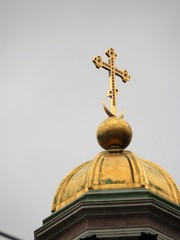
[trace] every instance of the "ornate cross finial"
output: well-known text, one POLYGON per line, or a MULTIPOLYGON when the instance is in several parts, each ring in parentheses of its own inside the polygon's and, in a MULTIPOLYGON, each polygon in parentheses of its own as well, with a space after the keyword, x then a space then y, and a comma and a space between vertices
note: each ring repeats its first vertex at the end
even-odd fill
POLYGON ((97 68, 101 68, 101 67, 109 71, 109 80, 110 88, 107 94, 108 97, 110 97, 110 112, 107 108, 103 101, 103 105, 104 109, 108 115, 109 116, 116 116, 116 94, 118 93, 118 89, 116 88, 115 75, 120 76, 123 82, 125 83, 130 80, 130 77, 127 71, 125 70, 122 71, 115 67, 115 60, 117 56, 117 55, 112 47, 106 51, 106 55, 107 55, 109 59, 109 63, 104 62, 100 56, 95 57, 93 60, 93 62, 97 68))

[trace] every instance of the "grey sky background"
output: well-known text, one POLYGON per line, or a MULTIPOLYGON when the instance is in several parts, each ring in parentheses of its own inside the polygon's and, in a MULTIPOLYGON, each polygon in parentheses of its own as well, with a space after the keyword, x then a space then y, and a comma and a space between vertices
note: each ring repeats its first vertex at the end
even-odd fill
POLYGON ((180 146, 179 148, 180 122, 180 112, 179 108, 180 96, 180 73, 179 69, 180 55, 180 14, 180 1, 155 0, 147 1, 142 0, 110 1, 105 0, 95 1, 62 1, 48 0, 26 1, 0 0, 0 147, 0 159, 1 163, 0 186, 1 201, 0 208, 0 230, 7 232, 25 240, 33 240, 33 231, 42 225, 42 220, 50 215, 53 197, 59 184, 66 175, 77 166, 93 158, 102 150, 96 140, 96 130, 99 124, 107 117, 100 102, 104 100, 109 107, 109 99, 105 97, 108 89, 108 73, 102 69, 97 70, 92 62, 92 58, 99 55, 107 62, 105 51, 112 46, 118 54, 116 66, 121 69, 127 69, 131 76, 132 80, 125 84, 117 78, 118 87, 121 93, 117 96, 118 110, 124 109, 126 119, 133 129, 133 139, 128 149, 135 153, 140 157, 147 159, 159 165, 169 172, 179 186, 180 181, 179 166, 180 146))

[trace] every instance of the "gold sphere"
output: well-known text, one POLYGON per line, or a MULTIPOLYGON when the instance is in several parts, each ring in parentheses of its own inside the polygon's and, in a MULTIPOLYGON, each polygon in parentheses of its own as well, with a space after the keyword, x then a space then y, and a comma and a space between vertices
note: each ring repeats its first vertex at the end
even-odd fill
POLYGON ((111 117, 107 119, 100 124, 97 130, 97 140, 100 146, 106 150, 111 149, 124 149, 128 146, 131 141, 132 137, 132 130, 130 126, 123 118, 117 117, 111 117))

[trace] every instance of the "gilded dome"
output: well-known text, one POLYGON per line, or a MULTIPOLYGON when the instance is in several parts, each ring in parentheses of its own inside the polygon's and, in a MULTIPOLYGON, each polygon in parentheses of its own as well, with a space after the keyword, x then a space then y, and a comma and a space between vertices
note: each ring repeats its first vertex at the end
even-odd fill
POLYGON ((157 165, 149 161, 139 158, 133 153, 129 151, 117 149, 113 149, 108 151, 104 151, 98 154, 94 159, 87 162, 81 165, 75 169, 67 176, 64 179, 57 190, 52 207, 52 212, 56 211, 67 205, 69 203, 75 200, 87 192, 93 190, 100 190, 107 189, 105 190, 118 189, 127 189, 144 188, 176 204, 180 204, 180 196, 179 191, 175 183, 171 177, 167 172, 157 165))

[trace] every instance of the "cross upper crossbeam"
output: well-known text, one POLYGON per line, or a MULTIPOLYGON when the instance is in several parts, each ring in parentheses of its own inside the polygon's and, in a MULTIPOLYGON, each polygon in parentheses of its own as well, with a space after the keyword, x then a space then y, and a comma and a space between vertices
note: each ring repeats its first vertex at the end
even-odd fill
MULTIPOLYGON (((103 61, 101 57, 99 56, 95 57, 93 60, 94 65, 95 63, 96 68, 101 68, 101 67, 109 71, 110 69, 110 64, 103 61)), ((130 77, 127 71, 125 70, 122 71, 117 68, 115 68, 115 75, 116 75, 122 78, 122 81, 125 83, 130 80, 130 77)))

